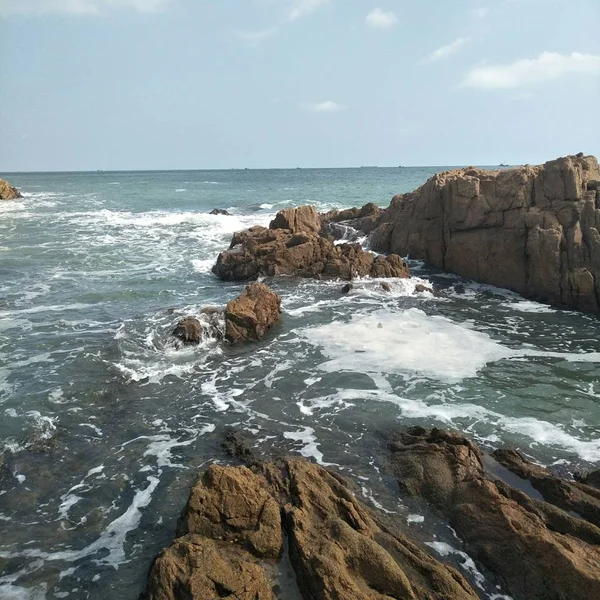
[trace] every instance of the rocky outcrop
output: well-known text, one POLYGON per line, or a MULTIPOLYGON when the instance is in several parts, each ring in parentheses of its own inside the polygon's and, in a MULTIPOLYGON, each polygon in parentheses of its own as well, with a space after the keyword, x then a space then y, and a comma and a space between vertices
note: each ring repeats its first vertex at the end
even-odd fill
POLYGON ((146 600, 205 599, 221 598, 258 600, 275 598, 272 587, 282 561, 290 560, 297 577, 298 592, 308 600, 387 600, 393 598, 412 600, 475 600, 478 596, 456 570, 439 562, 401 534, 388 530, 377 517, 358 502, 344 481, 338 476, 304 459, 287 459, 279 463, 263 464, 255 468, 211 466, 195 485, 181 519, 178 532, 180 536, 171 547, 160 553, 152 566, 145 595, 146 600), (289 558, 282 552, 284 531, 289 542, 289 558))
POLYGON ((22 198, 22 196, 18 190, 3 179, 0 178, 0 200, 8 200, 22 198))
POLYGON ((263 283, 252 283, 236 298, 228 303, 225 310, 213 307, 205 307, 198 316, 185 317, 179 321, 172 333, 181 343, 188 345, 194 345, 212 339, 225 340, 231 343, 237 343, 243 341, 259 341, 273 325, 281 319, 281 298, 263 283))
POLYGON ((596 526, 600 501, 597 489, 575 482, 568 482, 554 477, 546 470, 530 464, 518 453, 502 451, 495 454, 501 464, 486 456, 473 444, 459 434, 416 427, 399 435, 389 443, 391 468, 402 490, 411 495, 423 497, 448 519, 452 527, 464 542, 466 551, 476 560, 501 577, 514 600, 586 600, 600 596, 600 529, 596 526), (502 477, 502 467, 513 475, 509 480, 521 482, 520 489, 510 486, 502 477))
POLYGON ((336 239, 345 239, 348 235, 349 230, 353 230, 359 233, 368 234, 372 232, 379 218, 385 211, 373 203, 369 203, 360 208, 353 208, 341 210, 333 210, 326 213, 321 213, 322 233, 331 235, 336 239))
POLYGON ((258 226, 234 234, 229 250, 220 254, 212 271, 220 278, 226 280, 244 280, 256 278, 260 276, 293 275, 304 277, 320 277, 350 279, 354 277, 409 277, 408 264, 398 255, 378 256, 366 251, 357 243, 335 245, 333 237, 322 235, 323 222, 314 208, 306 206, 281 211, 271 223, 269 229, 258 226))
POLYGON ((212 210, 211 210, 209 214, 212 215, 219 215, 230 216, 230 213, 225 209, 220 209, 216 208, 212 210))
POLYGON ((226 324, 225 337, 227 341, 234 343, 244 340, 257 341, 261 339, 272 326, 280 320, 281 314, 281 298, 262 283, 252 283, 247 286, 245 291, 237 298, 228 303, 225 312, 225 320, 226 324))
POLYGON ((596 158, 580 154, 548 162, 541 166, 525 166, 513 169, 495 171, 467 168, 439 173, 415 191, 394 197, 389 207, 379 219, 370 239, 371 246, 375 251, 389 252, 424 260, 436 267, 483 282, 511 289, 528 297, 572 308, 593 311, 600 311, 600 192, 598 184, 600 173, 596 158))

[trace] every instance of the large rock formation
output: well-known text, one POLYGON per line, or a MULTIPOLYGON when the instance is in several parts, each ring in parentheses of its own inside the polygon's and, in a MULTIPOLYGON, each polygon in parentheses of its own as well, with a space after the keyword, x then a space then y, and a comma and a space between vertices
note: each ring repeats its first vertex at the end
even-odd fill
POLYGON ((466 551, 475 559, 500 576, 514 600, 585 600, 600 597, 600 531, 598 524, 600 505, 600 492, 593 487, 556 478, 543 468, 532 465, 516 452, 501 451, 495 452, 496 462, 459 434, 416 427, 390 441, 391 467, 402 490, 412 495, 425 498, 445 516, 464 543, 466 551), (506 480, 521 482, 518 489, 507 484, 506 480), (511 477, 503 476, 502 467, 511 477))
POLYGON ((236 298, 228 303, 225 310, 213 307, 206 307, 196 316, 189 316, 180 320, 171 334, 186 345, 193 345, 212 339, 220 340, 224 339, 231 343, 236 343, 242 341, 259 341, 273 325, 281 319, 281 297, 263 283, 252 283, 236 298))
POLYGON ((13 199, 22 198, 22 196, 18 190, 3 179, 0 178, 0 200, 9 200, 13 199))
MULTIPOLYGON (((329 223, 331 219, 323 221, 313 206, 304 206, 298 208, 282 210, 271 223, 269 228, 257 226, 234 234, 229 250, 220 254, 212 271, 220 278, 226 280, 246 280, 261 276, 288 275, 335 278, 350 280, 354 277, 409 277, 408 264, 398 255, 378 256, 366 251, 358 243, 334 244, 334 237, 322 233, 324 223, 329 223)), ((370 218, 367 213, 364 218, 370 218)))
POLYGON ((439 173, 415 191, 394 197, 389 207, 379 219, 371 237, 371 246, 375 251, 389 252, 424 260, 437 267, 483 282, 511 289, 528 297, 568 307, 593 311, 600 310, 600 172, 596 158, 580 154, 548 162, 541 166, 526 166, 509 170, 493 171, 467 168, 439 173))
MULTIPOLYGON (((389 530, 355 498, 345 483, 337 476, 303 459, 288 459, 279 464, 263 464, 254 468, 211 466, 194 487, 179 525, 179 537, 171 547, 160 553, 152 566, 145 595, 146 600, 199 600, 221 598, 236 600, 272 600, 275 576, 286 556, 281 557, 284 530, 288 537, 289 559, 296 574, 299 593, 308 600, 389 600, 393 598, 412 600, 476 600, 478 596, 456 570, 439 562, 401 534, 389 530)), ((287 597, 282 590, 280 598, 287 597)))

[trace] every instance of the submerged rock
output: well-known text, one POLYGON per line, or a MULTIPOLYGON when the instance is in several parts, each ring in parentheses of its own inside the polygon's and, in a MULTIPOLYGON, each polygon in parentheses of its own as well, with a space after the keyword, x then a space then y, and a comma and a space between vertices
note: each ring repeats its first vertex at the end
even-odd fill
POLYGON ((212 271, 220 278, 226 280, 246 280, 260 276, 293 275, 304 277, 322 277, 349 279, 366 276, 381 277, 409 277, 408 264, 398 255, 376 256, 366 251, 358 244, 334 244, 333 239, 320 234, 322 222, 313 206, 282 210, 271 223, 269 229, 257 226, 234 234, 229 250, 220 254, 212 271))
POLYGON ((486 470, 486 462, 491 461, 475 445, 459 434, 416 427, 390 441, 390 465, 401 489, 413 496, 419 496, 430 502, 445 517, 464 543, 466 551, 476 560, 501 577, 514 600, 544 600, 553 599, 584 600, 600 597, 600 529, 596 526, 600 502, 600 493, 592 487, 555 478, 546 470, 528 463, 521 455, 504 451, 494 454, 504 467, 531 484, 543 497, 543 501, 509 485, 486 470))
POLYGON ((433 295, 433 289, 430 287, 423 284, 416 284, 415 288, 415 292, 418 293, 432 293, 433 295))
POLYGON ((179 322, 173 332, 173 335, 186 344, 199 344, 202 340, 202 325, 198 319, 191 317, 186 317, 179 322))
POLYGON ((235 343, 244 340, 257 341, 261 339, 271 327, 281 319, 281 298, 263 283, 252 283, 247 286, 245 291, 237 298, 228 303, 225 312, 225 339, 231 343, 235 343))
POLYGON ((22 198, 21 194, 16 188, 12 186, 5 180, 0 178, 0 200, 8 200, 22 198))
POLYGON ((434 266, 483 282, 510 289, 533 299, 578 309, 600 311, 600 193, 596 184, 600 179, 598 161, 593 156, 578 156, 560 158, 535 167, 527 166, 497 171, 488 171, 470 167, 437 174, 415 191, 393 197, 389 207, 379 218, 370 239, 371 247, 378 251, 395 253, 426 261, 434 266))
POLYGON ((383 600, 394 598, 412 600, 475 600, 478 596, 456 570, 441 563, 398 532, 390 532, 376 516, 358 502, 345 482, 338 476, 304 459, 287 459, 278 464, 268 463, 255 468, 211 466, 195 485, 182 516, 178 532, 180 536, 171 547, 160 553, 152 566, 145 595, 146 600, 229 598, 254 600, 274 597, 272 590, 280 564, 284 531, 289 541, 289 555, 302 597, 308 600, 383 600))
POLYGON ((227 211, 228 210, 215 208, 216 209, 211 210, 209 214, 212 215, 223 215, 230 216, 230 213, 227 211))

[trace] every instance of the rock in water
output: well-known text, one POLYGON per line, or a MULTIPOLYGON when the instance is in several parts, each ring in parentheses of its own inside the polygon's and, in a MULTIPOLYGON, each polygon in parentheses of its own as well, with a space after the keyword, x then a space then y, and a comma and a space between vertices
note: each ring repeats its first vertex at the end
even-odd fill
POLYGON ((18 190, 3 179, 0 178, 0 200, 8 200, 22 198, 22 196, 18 190))
POLYGON ((550 599, 587 600, 600 597, 600 530, 597 526, 600 506, 600 493, 596 488, 555 478, 544 469, 530 464, 516 453, 500 452, 495 455, 503 465, 518 476, 527 478, 544 500, 531 496, 499 479, 493 479, 484 468, 486 458, 475 445, 459 434, 415 427, 390 442, 390 464, 401 488, 410 495, 423 497, 449 519, 450 524, 462 540, 468 553, 502 578, 514 600, 546 600, 550 599))
POLYGON ((311 600, 387 600, 393 598, 411 600, 475 600, 479 597, 456 570, 441 563, 399 533, 390 531, 356 499, 341 478, 304 459, 288 459, 279 464, 270 463, 257 466, 254 471, 244 467, 211 466, 195 485, 181 519, 178 538, 172 546, 159 554, 151 569, 145 600, 205 599, 260 600, 272 598, 273 573, 277 570, 285 532, 289 541, 289 554, 302 597, 311 600))
POLYGON ((591 156, 568 156, 534 167, 528 166, 498 171, 465 168, 437 174, 415 191, 394 197, 389 207, 378 220, 370 239, 372 249, 424 260, 437 267, 483 282, 511 289, 530 298, 578 309, 600 311, 600 193, 597 189, 600 173, 597 159, 591 156))
POLYGON ((219 209, 215 208, 216 209, 211 210, 209 214, 212 215, 223 215, 230 216, 230 214, 227 210, 223 209, 219 209))
POLYGON ((221 279, 232 281, 252 279, 260 276, 293 275, 304 277, 326 277, 350 280, 354 277, 409 277, 408 264, 399 255, 375 256, 355 243, 335 245, 332 238, 320 234, 321 220, 314 207, 300 207, 279 212, 268 228, 257 226, 234 234, 229 250, 220 254, 212 271, 221 279))
POLYGON ((198 319, 191 317, 187 317, 181 320, 180 320, 173 332, 173 335, 186 344, 199 344, 202 339, 202 325, 198 319))
POLYGON ((243 340, 259 341, 271 327, 281 319, 281 298, 264 284, 260 283, 252 283, 247 286, 245 291, 237 298, 227 304, 225 315, 226 324, 225 339, 233 344, 243 340))

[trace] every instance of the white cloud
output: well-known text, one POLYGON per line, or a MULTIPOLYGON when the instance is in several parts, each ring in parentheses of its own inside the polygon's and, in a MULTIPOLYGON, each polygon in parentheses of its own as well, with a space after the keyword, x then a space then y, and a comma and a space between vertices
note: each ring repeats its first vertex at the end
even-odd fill
POLYGON ((522 59, 508 65, 484 66, 474 68, 466 75, 463 85, 469 87, 488 89, 513 89, 530 86, 557 79, 572 73, 586 74, 600 73, 600 55, 585 54, 574 52, 569 55, 562 55, 558 53, 544 52, 534 59, 522 59))
POLYGON ((107 9, 128 9, 146 13, 157 12, 165 7, 172 0, 0 0, 0 14, 34 14, 53 13, 86 14, 98 14, 107 9))
POLYGON ((291 20, 295 20, 305 15, 312 13, 322 6, 329 2, 329 0, 291 0, 290 6, 288 12, 288 18, 291 20))
POLYGON ((457 53, 468 40, 469 39, 460 37, 452 42, 437 49, 430 54, 426 57, 425 62, 433 62, 441 60, 446 58, 452 55, 457 53))
POLYGON ((382 28, 390 28, 398 23, 398 19, 394 12, 386 12, 379 8, 376 8, 367 15, 366 20, 367 24, 373 27, 382 28))
POLYGON ((342 110, 347 107, 330 100, 328 100, 323 102, 314 104, 306 104, 302 105, 302 108, 315 112, 334 112, 342 110))

